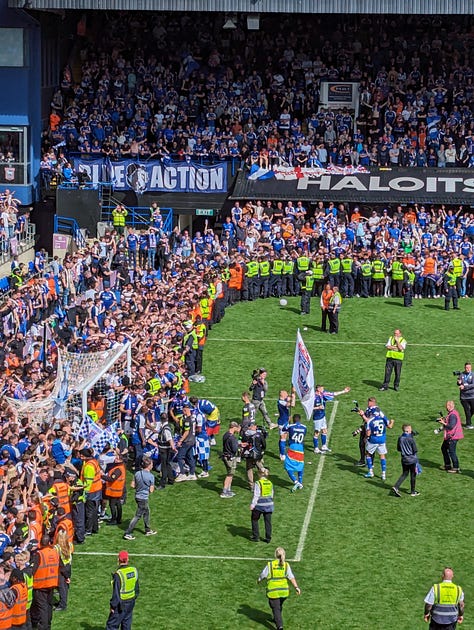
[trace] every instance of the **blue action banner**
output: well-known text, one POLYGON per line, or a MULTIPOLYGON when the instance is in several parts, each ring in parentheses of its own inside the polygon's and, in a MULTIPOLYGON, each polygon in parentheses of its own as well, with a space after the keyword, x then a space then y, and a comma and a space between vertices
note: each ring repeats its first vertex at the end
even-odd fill
POLYGON ((110 182, 116 190, 133 190, 138 194, 149 192, 164 192, 227 193, 227 163, 218 164, 210 166, 200 164, 190 161, 175 162, 167 161, 150 161, 142 163, 130 160, 111 161, 110 159, 75 159, 74 164, 76 172, 89 181, 95 184, 102 182, 110 182))

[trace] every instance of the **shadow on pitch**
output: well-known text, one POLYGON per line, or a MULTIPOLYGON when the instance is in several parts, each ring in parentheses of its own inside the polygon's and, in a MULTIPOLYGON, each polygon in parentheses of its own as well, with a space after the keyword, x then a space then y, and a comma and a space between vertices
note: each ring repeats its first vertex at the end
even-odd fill
POLYGON ((281 307, 280 311, 288 311, 293 312, 297 314, 299 314, 301 313, 301 309, 289 306, 284 306, 286 307, 281 307))
POLYGON ((274 629, 274 625, 272 622, 272 615, 262 611, 251 607, 245 604, 241 604, 237 612, 240 615, 246 616, 250 620, 259 624, 263 627, 268 628, 274 629))
POLYGON ((444 302, 442 303, 432 303, 424 304, 423 307, 426 308, 434 309, 439 310, 444 310, 444 302))
POLYGON ((335 462, 337 467, 341 470, 345 470, 354 474, 360 476, 362 468, 355 465, 357 460, 346 455, 341 453, 333 453, 332 458, 335 462))
POLYGON ((80 624, 80 629, 83 630, 103 630, 104 626, 104 624, 101 625, 91 624, 87 622, 82 622, 81 626, 80 624))
MULTIPOLYGON (((394 306, 404 307, 403 301, 393 300, 385 300, 385 304, 386 304, 394 306)), ((401 298, 400 298, 401 300, 403 299, 401 298)))
POLYGON ((370 387, 373 387, 377 389, 378 390, 381 386, 381 382, 379 381, 367 380, 363 380, 362 382, 370 387))
POLYGON ((442 459, 438 462, 434 462, 430 460, 423 459, 419 459, 420 463, 423 469, 425 468, 438 469, 439 471, 441 464, 442 466, 442 459))
POLYGON ((250 536, 250 528, 243 527, 234 525, 235 524, 228 524, 227 529, 230 535, 234 537, 240 537, 245 539, 248 540, 250 536))

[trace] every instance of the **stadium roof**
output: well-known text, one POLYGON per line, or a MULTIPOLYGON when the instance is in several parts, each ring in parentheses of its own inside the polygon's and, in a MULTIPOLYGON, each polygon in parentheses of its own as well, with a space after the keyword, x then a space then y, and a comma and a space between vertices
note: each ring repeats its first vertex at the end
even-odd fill
POLYGON ((36 10, 130 10, 163 12, 167 11, 190 12, 273 13, 297 13, 310 14, 314 13, 329 14, 333 13, 346 14, 384 14, 411 15, 415 14, 428 15, 449 14, 453 15, 474 14, 474 0, 8 0, 9 7, 36 10))

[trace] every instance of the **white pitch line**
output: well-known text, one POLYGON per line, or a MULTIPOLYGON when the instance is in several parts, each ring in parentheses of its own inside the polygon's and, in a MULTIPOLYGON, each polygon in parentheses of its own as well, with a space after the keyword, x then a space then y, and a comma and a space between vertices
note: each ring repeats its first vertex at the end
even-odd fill
MULTIPOLYGON (((231 343, 247 343, 251 342, 258 343, 278 343, 295 344, 295 340, 275 339, 257 339, 245 338, 241 339, 235 338, 213 338, 209 337, 208 341, 231 343)), ((379 342, 357 341, 344 341, 322 340, 316 339, 310 340, 306 339, 305 344, 352 345, 371 345, 382 346, 387 342, 383 341, 379 342)), ((410 343, 409 346, 411 347, 458 348, 472 348, 474 345, 456 344, 448 344, 410 343)))
MULTIPOLYGON (((299 562, 301 561, 303 552, 310 523, 321 478, 325 461, 328 455, 321 455, 317 470, 315 476, 302 528, 296 552, 294 561, 299 562)), ((339 401, 335 400, 334 404, 327 428, 327 439, 329 440, 336 414, 339 401)))
MULTIPOLYGON (((272 558, 247 557, 233 556, 196 555, 181 554, 165 554, 143 553, 135 553, 130 551, 130 556, 137 557, 153 558, 176 559, 193 559, 216 560, 239 561, 267 561, 272 558)), ((76 553, 73 555, 86 556, 117 557, 117 552, 92 552, 74 552, 76 553)))

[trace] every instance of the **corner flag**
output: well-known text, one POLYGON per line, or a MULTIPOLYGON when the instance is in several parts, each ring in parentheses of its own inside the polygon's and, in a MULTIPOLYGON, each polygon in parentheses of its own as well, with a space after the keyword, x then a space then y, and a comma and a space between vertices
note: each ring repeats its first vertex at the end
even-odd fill
POLYGON ((298 328, 297 335, 294 362, 292 378, 292 384, 295 389, 299 399, 306 412, 307 419, 311 418, 313 410, 315 393, 314 390, 314 377, 312 361, 300 333, 298 328))

